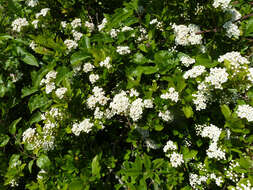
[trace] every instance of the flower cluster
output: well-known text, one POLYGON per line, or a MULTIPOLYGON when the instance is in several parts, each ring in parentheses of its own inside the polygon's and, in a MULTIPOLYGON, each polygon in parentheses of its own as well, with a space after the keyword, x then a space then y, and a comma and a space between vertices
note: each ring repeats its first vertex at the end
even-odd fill
POLYGON ((20 32, 22 28, 22 27, 27 26, 28 26, 29 23, 28 22, 26 19, 27 18, 19 18, 15 20, 12 22, 12 30, 15 31, 20 32))
POLYGON ((247 122, 252 122, 253 120, 253 107, 249 105, 239 105, 237 110, 236 112, 239 118, 245 118, 249 121, 247 122))
POLYGON ((165 100, 169 99, 174 102, 178 102, 179 98, 179 95, 177 91, 174 90, 176 89, 172 87, 170 88, 169 88, 168 92, 165 93, 161 95, 162 100, 163 99, 167 99, 165 100))
POLYGON ((77 136, 79 136, 81 132, 89 133, 91 131, 94 124, 90 122, 90 119, 84 119, 82 122, 78 123, 74 123, 72 128, 72 132, 77 136))

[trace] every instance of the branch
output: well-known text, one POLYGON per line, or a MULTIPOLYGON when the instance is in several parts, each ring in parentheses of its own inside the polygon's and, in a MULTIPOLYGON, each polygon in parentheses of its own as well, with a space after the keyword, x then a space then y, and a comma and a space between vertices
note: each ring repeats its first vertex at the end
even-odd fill
MULTIPOLYGON (((218 32, 219 28, 213 28, 215 29, 211 29, 197 32, 196 34, 195 32, 196 35, 205 33, 214 32, 218 32)), ((253 16, 253 13, 246 15, 242 17, 241 18, 234 21, 233 22, 233 23, 237 23, 236 22, 244 20, 252 16, 253 16)))

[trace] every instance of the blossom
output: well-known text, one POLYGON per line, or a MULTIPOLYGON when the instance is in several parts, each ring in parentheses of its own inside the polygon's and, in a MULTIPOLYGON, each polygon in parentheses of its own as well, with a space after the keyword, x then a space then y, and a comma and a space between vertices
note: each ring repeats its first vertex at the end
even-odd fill
POLYGON ((36 30, 38 28, 38 24, 39 20, 34 20, 33 19, 32 24, 36 30))
POLYGON ((79 32, 72 30, 74 40, 77 41, 78 41, 82 38, 83 34, 79 32))
POLYGON ((67 26, 67 22, 65 21, 61 21, 61 25, 63 29, 64 28, 67 26))
POLYGON ((46 90, 45 88, 46 94, 47 94, 51 93, 56 87, 55 88, 55 83, 53 82, 48 83, 46 85, 46 90))
POLYGON ((67 92, 67 88, 63 88, 65 87, 61 88, 58 88, 55 92, 56 96, 61 99, 63 98, 65 93, 67 92))
POLYGON ((196 91, 198 92, 192 95, 192 96, 196 98, 194 99, 193 100, 194 105, 195 104, 197 112, 198 111, 206 109, 207 104, 208 100, 207 94, 206 96, 205 93, 204 93, 200 91, 196 91))
POLYGON ((123 32, 132 31, 134 29, 131 27, 125 26, 120 30, 123 32))
POLYGON ((75 18, 77 19, 74 19, 71 23, 72 28, 74 29, 81 26, 81 19, 79 18, 75 18))
POLYGON ((166 144, 163 149, 163 150, 165 153, 169 150, 177 150, 177 146, 175 145, 173 141, 169 140, 169 142, 168 140, 166 144))
POLYGON ((111 29, 110 34, 110 35, 112 38, 116 38, 118 34, 119 31, 120 33, 120 30, 116 29, 111 29))
POLYGON ((85 27, 87 27, 90 33, 91 32, 94 30, 94 24, 90 22, 86 21, 85 23, 85 27))
POLYGON ((33 7, 37 6, 39 2, 37 1, 39 0, 28 0, 27 3, 27 4, 29 7, 33 7))
POLYGON ((22 137, 23 135, 23 140, 22 138, 23 142, 31 142, 36 132, 36 130, 32 128, 28 128, 25 132, 24 130, 22 137))
POLYGON ((94 66, 90 63, 85 63, 83 66, 83 70, 86 74, 87 73, 93 70, 94 68, 94 66))
POLYGON ((229 8, 229 4, 231 0, 214 0, 213 4, 212 4, 214 8, 218 8, 219 7, 223 9, 225 9, 229 8))
POLYGON ((169 155, 170 159, 170 160, 172 167, 177 167, 183 164, 184 163, 183 156, 184 155, 174 152, 173 153, 169 155))
POLYGON ((172 86, 170 89, 169 87, 169 92, 165 92, 167 93, 161 95, 162 100, 163 99, 167 99, 165 100, 169 99, 175 102, 177 102, 179 98, 179 95, 177 91, 175 91, 175 90, 172 86))
POLYGON ((225 156, 225 152, 220 149, 217 145, 217 142, 212 142, 209 146, 208 150, 207 151, 207 156, 210 158, 214 158, 218 160, 222 160, 220 159, 224 160, 226 159, 225 156))
POLYGON ((223 26, 223 28, 227 29, 226 30, 226 34, 229 38, 236 37, 234 38, 239 38, 240 34, 240 30, 239 30, 238 26, 231 21, 226 22, 223 26))
POLYGON ((111 103, 110 102, 110 107, 114 113, 119 114, 126 114, 127 111, 130 105, 129 98, 128 98, 126 93, 125 91, 121 91, 120 93, 115 95, 111 103))
POLYGON ((90 74, 89 77, 89 79, 92 84, 96 82, 99 78, 99 75, 97 74, 90 74))
POLYGON ((90 119, 84 119, 82 122, 78 123, 74 123, 72 128, 72 132, 77 136, 79 136, 81 132, 89 133, 91 131, 94 124, 90 122, 90 119))
POLYGON ((183 78, 187 79, 190 78, 195 78, 199 76, 205 72, 206 72, 206 70, 204 66, 200 65, 196 66, 193 67, 193 68, 189 70, 184 73, 183 78))
POLYGON ((158 116, 162 118, 163 120, 169 122, 167 121, 172 121, 173 120, 173 116, 170 111, 166 110, 165 112, 161 112, 161 110, 158 115, 158 116))
POLYGON ((79 46, 78 45, 75 41, 67 39, 67 40, 64 41, 64 43, 67 47, 69 50, 74 49, 75 49, 79 46))
POLYGON ((15 20, 12 22, 12 30, 15 31, 20 32, 22 27, 29 25, 28 24, 28 20, 27 22, 26 18, 19 18, 15 20))
POLYGON ((237 114, 239 118, 245 118, 250 122, 252 122, 253 120, 253 107, 249 105, 245 105, 247 104, 243 105, 239 105, 237 110, 236 113, 237 114))
POLYGON ((249 62, 245 57, 241 56, 240 52, 232 51, 233 52, 229 52, 223 55, 218 58, 218 62, 223 63, 221 62, 228 61, 229 61, 232 68, 233 69, 240 69, 242 68, 244 64, 249 64, 249 62))
POLYGON ((185 67, 189 67, 190 65, 195 63, 195 59, 191 58, 188 56, 182 56, 180 59, 180 60, 183 64, 185 67))
POLYGON ((129 112, 130 117, 134 120, 132 121, 136 121, 140 119, 142 115, 143 111, 143 109, 144 105, 142 100, 141 98, 137 98, 137 99, 133 101, 130 107, 130 114, 129 112))
POLYGON ((107 68, 108 69, 112 68, 111 67, 110 61, 111 59, 108 55, 103 62, 102 60, 99 64, 102 68, 103 66, 107 68))
POLYGON ((107 19, 105 18, 101 21, 103 22, 99 25, 98 26, 98 30, 101 31, 105 26, 107 22, 107 19))
POLYGON ((211 85, 212 85, 217 89, 223 89, 222 86, 223 83, 227 82, 228 78, 228 73, 226 72, 226 68, 220 68, 214 67, 216 68, 211 68, 210 70, 210 74, 205 79, 206 82, 211 83, 211 85))
POLYGON ((147 108, 153 108, 153 101, 150 99, 145 99, 143 103, 144 103, 144 107, 147 108))
POLYGON ((43 8, 45 9, 41 9, 41 11, 35 15, 36 19, 41 16, 46 16, 48 12, 50 9, 48 8, 43 8))
POLYGON ((131 53, 130 48, 127 46, 118 46, 116 51, 121 55, 123 55, 131 53))

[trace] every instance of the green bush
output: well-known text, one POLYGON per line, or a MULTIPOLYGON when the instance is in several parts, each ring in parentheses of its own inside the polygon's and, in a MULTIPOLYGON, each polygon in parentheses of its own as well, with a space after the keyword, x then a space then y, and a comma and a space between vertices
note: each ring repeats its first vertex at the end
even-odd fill
POLYGON ((253 167, 252 145, 253 141, 252 125, 253 119, 253 53, 252 49, 253 27, 252 3, 245 1, 215 0, 205 1, 171 0, 157 1, 132 0, 127 1, 109 0, 100 1, 60 0, 0 0, 0 114, 0 189, 59 189, 63 190, 100 189, 129 189, 134 190, 157 189, 252 189, 253 183, 252 171, 253 167))

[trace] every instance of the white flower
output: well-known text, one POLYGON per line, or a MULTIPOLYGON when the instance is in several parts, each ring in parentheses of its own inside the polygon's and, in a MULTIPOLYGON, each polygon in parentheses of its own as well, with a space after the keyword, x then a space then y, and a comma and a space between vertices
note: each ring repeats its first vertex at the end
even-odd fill
POLYGON ((79 136, 81 132, 89 133, 91 131, 94 124, 90 122, 90 119, 85 119, 80 123, 74 123, 72 128, 72 132, 77 136, 79 136))
POLYGON ((29 46, 32 50, 36 50, 35 49, 37 46, 38 45, 34 43, 36 42, 32 41, 29 46))
POLYGON ((177 25, 173 24, 172 27, 176 36, 175 41, 176 45, 180 45, 184 46, 191 45, 197 45, 202 43, 202 36, 199 34, 195 34, 200 31, 199 27, 196 25, 192 24, 188 25, 188 27, 184 25, 177 25))
POLYGON ((82 38, 83 34, 79 32, 72 30, 74 40, 77 41, 78 41, 82 38))
POLYGON ((15 20, 12 22, 12 30, 15 31, 20 32, 22 27, 29 25, 28 24, 27 20, 25 19, 27 18, 19 18, 15 20))
POLYGON ((168 140, 166 144, 163 149, 163 150, 165 153, 169 150, 177 150, 177 146, 175 145, 173 141, 169 140, 169 142, 168 140))
POLYGON ((172 121, 173 119, 173 115, 169 112, 171 111, 166 110, 168 111, 163 112, 159 112, 158 116, 162 118, 163 120, 169 122, 167 121, 172 121))
POLYGON ((180 59, 180 60, 183 64, 185 67, 189 67, 190 65, 195 63, 195 59, 191 58, 188 56, 182 56, 180 59))
POLYGON ((217 145, 217 142, 211 142, 211 143, 207 151, 207 156, 210 158, 214 158, 218 160, 222 160, 220 159, 224 160, 226 159, 225 154, 225 152, 220 149, 217 145))
POLYGON ((238 39, 240 35, 240 31, 237 25, 232 22, 233 21, 230 21, 226 22, 223 26, 223 28, 227 29, 226 30, 226 34, 229 38, 236 37, 234 38, 238 39))
POLYGON ((139 92, 138 94, 137 90, 133 89, 130 89, 130 94, 129 92, 130 97, 135 97, 133 96, 138 97, 139 96, 139 92))
POLYGON ((127 95, 125 91, 124 91, 120 92, 121 93, 115 95, 111 103, 110 102, 110 107, 115 114, 125 114, 127 111, 130 105, 129 98, 128 99, 127 95))
POLYGON ((50 9, 48 8, 43 8, 45 9, 41 9, 41 11, 34 16, 37 18, 41 16, 46 16, 48 12, 50 9))
POLYGON ((32 128, 28 128, 25 132, 24 130, 22 137, 23 135, 23 140, 22 138, 23 142, 31 142, 35 134, 36 130, 32 128))
POLYGON ((75 41, 67 39, 67 40, 64 41, 64 43, 67 47, 69 50, 74 49, 75 49, 79 46, 78 45, 75 41))
POLYGON ((177 167, 183 164, 184 163, 183 156, 184 155, 174 152, 173 153, 169 155, 170 159, 170 160, 172 167, 177 167))
POLYGON ((36 30, 38 28, 38 24, 39 20, 36 20, 32 21, 32 24, 36 30))
POLYGON ((99 78, 99 75, 97 74, 90 74, 89 77, 89 79, 92 84, 96 82, 99 78))
POLYGON ((136 121, 140 119, 142 115, 143 111, 143 109, 144 105, 142 100, 143 99, 139 98, 134 101, 132 103, 130 107, 130 114, 129 112, 130 117, 134 120, 132 121, 136 121))
POLYGON ((83 66, 83 70, 86 74, 87 73, 93 70, 94 68, 94 66, 90 63, 85 63, 83 66))
POLYGON ((118 34, 119 31, 120 33, 120 30, 116 29, 111 29, 110 34, 110 35, 112 38, 116 38, 118 34))
POLYGON ((239 118, 245 118, 250 122, 252 122, 253 120, 253 107, 249 105, 239 105, 237 110, 236 113, 237 114, 239 118))
POLYGON ((144 107, 147 108, 153 108, 153 101, 150 99, 145 99, 143 103, 144 103, 144 107))
POLYGON ((206 182, 208 178, 205 176, 199 176, 196 174, 190 173, 189 178, 190 185, 194 188, 192 189, 197 189, 197 186, 200 186, 202 182, 206 182))
POLYGON ((94 118, 97 119, 102 119, 103 117, 103 113, 104 112, 100 111, 99 107, 96 107, 95 111, 94 112, 94 118))
POLYGON ((241 56, 240 53, 241 52, 231 51, 233 52, 229 52, 219 57, 218 62, 223 63, 221 62, 228 61, 229 61, 232 68, 233 69, 240 69, 242 68, 244 64, 249 64, 249 62, 246 58, 241 56))
POLYGON ((222 9, 226 9, 230 7, 229 4, 231 0, 214 0, 213 5, 214 8, 216 8, 220 7, 222 9))
POLYGON ((118 53, 121 55, 123 55, 131 53, 130 48, 127 46, 118 46, 116 52, 117 50, 117 54, 118 53))
POLYGON ((195 104, 197 112, 198 111, 206 109, 207 104, 208 100, 207 94, 206 96, 203 92, 199 91, 197 91, 197 93, 192 95, 192 96, 196 98, 194 99, 193 100, 194 105, 195 104))
POLYGON ((199 66, 192 66, 194 67, 186 72, 185 73, 183 76, 183 78, 187 79, 190 78, 195 78, 199 76, 205 72, 206 72, 205 67, 201 65, 197 65, 199 66))
POLYGON ((217 142, 222 131, 221 129, 220 129, 216 126, 212 124, 208 125, 198 125, 196 126, 196 130, 199 132, 197 133, 203 137, 207 137, 210 138, 213 142, 217 142))
POLYGON ((211 83, 211 85, 212 85, 217 89, 223 89, 222 84, 226 82, 227 82, 228 78, 228 73, 226 72, 226 68, 220 68, 214 67, 216 68, 211 68, 210 71, 209 77, 208 75, 205 79, 205 80, 207 83, 211 83))
POLYGON ((97 102, 98 103, 101 105, 105 105, 107 103, 108 99, 108 98, 104 96, 105 94, 105 93, 102 88, 100 88, 96 86, 95 86, 92 91, 93 91, 94 95, 90 96, 87 100, 87 104, 90 109, 94 109, 97 102))
POLYGON ((77 19, 74 19, 71 23, 72 28, 74 29, 81 26, 81 19, 79 18, 75 18, 77 19))
POLYGON ((67 26, 67 22, 65 21, 61 21, 61 25, 63 29, 64 28, 67 26))
POLYGON ((110 57, 106 57, 106 59, 105 60, 100 62, 99 64, 102 68, 103 66, 106 67, 108 69, 112 68, 111 67, 110 60, 112 59, 110 57))
POLYGON ((132 27, 124 26, 121 30, 122 32, 131 31, 134 29, 132 27))
POLYGON ((39 2, 37 1, 39 0, 28 0, 27 3, 27 4, 29 7, 33 7, 37 6, 39 2))
POLYGON ((85 27, 87 27, 90 33, 91 32, 94 30, 94 24, 87 21, 85 23, 85 27))
POLYGON ((58 88, 55 92, 56 96, 60 99, 62 99, 63 98, 65 93, 67 92, 67 88, 63 88, 65 87, 61 88, 58 88))
POLYGON ((240 19, 242 16, 240 13, 240 12, 233 8, 228 9, 227 10, 232 16, 231 21, 235 21, 240 19))
POLYGON ((105 26, 107 22, 107 19, 105 18, 101 21, 103 22, 99 25, 98 26, 98 30, 101 31, 105 26))
POLYGON ((167 99, 165 100, 169 99, 175 102, 177 102, 179 98, 179 95, 177 91, 175 91, 175 90, 172 86, 170 89, 169 87, 169 92, 165 92, 167 93, 161 95, 162 100, 163 99, 167 99))
POLYGON ((55 83, 53 82, 48 83, 46 85, 46 90, 45 88, 46 94, 47 94, 51 93, 56 87, 55 88, 55 83))
POLYGON ((253 82, 253 68, 250 68, 248 69, 249 73, 247 75, 248 79, 252 84, 253 82))

